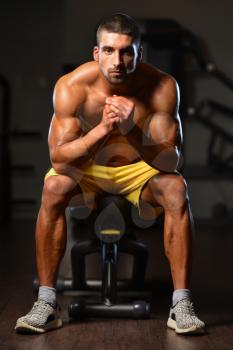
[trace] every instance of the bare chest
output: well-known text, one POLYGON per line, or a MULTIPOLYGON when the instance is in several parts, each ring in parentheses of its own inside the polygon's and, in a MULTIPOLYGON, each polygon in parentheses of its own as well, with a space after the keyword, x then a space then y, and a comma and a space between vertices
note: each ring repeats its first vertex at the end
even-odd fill
MULTIPOLYGON (((114 166, 119 166, 129 164, 137 161, 141 158, 138 153, 129 143, 126 136, 122 135, 116 125, 116 128, 99 146, 94 155, 94 163, 103 165, 114 166)), ((86 134, 87 133, 101 122, 103 111, 105 104, 106 96, 101 97, 93 95, 84 104, 79 112, 79 117, 83 133, 86 134)), ((141 102, 135 98, 131 100, 133 100, 135 107, 133 118, 135 124, 142 128, 144 123, 150 112, 148 108, 141 102)))
MULTIPOLYGON (((105 105, 105 101, 106 97, 97 99, 94 95, 93 98, 89 98, 83 105, 78 113, 78 118, 80 119, 82 130, 85 134, 92 129, 100 123, 102 119, 103 111, 105 105)), ((131 98, 135 105, 133 120, 135 124, 139 126, 143 125, 150 112, 148 108, 141 102, 135 98, 131 98)))

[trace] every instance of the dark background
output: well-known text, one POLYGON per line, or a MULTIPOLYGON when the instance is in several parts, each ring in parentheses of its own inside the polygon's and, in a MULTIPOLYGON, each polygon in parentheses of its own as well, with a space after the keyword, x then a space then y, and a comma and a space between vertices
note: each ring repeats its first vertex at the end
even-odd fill
MULTIPOLYGON (((35 216, 40 200, 40 191, 43 175, 49 165, 47 146, 47 133, 52 111, 52 93, 54 84, 64 71, 64 65, 70 64, 77 65, 92 59, 92 48, 95 42, 95 28, 101 17, 119 11, 125 12, 138 19, 140 23, 149 18, 154 19, 169 18, 175 20, 185 28, 193 32, 200 40, 205 56, 222 68, 229 76, 233 76, 232 67, 232 50, 231 37, 232 31, 231 10, 233 6, 231 2, 226 0, 213 5, 212 1, 165 1, 161 2, 145 1, 141 4, 133 1, 118 1, 117 6, 107 1, 85 3, 69 0, 70 1, 53 0, 40 2, 23 0, 19 2, 9 1, 0 5, 0 37, 1 43, 0 72, 5 78, 9 84, 11 96, 10 105, 10 133, 9 152, 11 157, 12 193, 12 211, 13 217, 26 217, 35 216)), ((222 201, 230 212, 232 208, 232 182, 206 178, 199 181, 189 181, 189 187, 194 215, 198 217, 210 217, 213 205, 222 201)), ((193 120, 187 120, 187 115, 182 115, 183 126, 185 131, 185 165, 206 165, 206 150, 210 132, 193 120)), ((194 105, 203 98, 209 98, 231 105, 233 93, 205 74, 188 75, 189 83, 188 89, 192 88, 192 97, 190 103, 194 105)), ((220 115, 220 124, 232 127, 231 121, 223 119, 220 115)), ((150 56, 145 58, 150 61, 150 56)))
MULTIPOLYGON (((13 329, 16 318, 28 312, 32 298, 32 282, 35 271, 34 234, 35 219, 39 208, 43 177, 49 166, 47 139, 49 125, 53 111, 52 98, 54 84, 68 65, 76 66, 92 59, 92 48, 95 43, 95 31, 97 24, 102 17, 117 12, 124 12, 134 17, 143 29, 147 20, 173 20, 193 34, 201 47, 201 52, 207 61, 214 62, 229 78, 233 79, 233 49, 232 45, 233 25, 233 2, 229 0, 215 2, 211 0, 145 0, 141 1, 123 0, 112 2, 108 0, 91 1, 63 0, 36 0, 6 1, 0 0, 0 204, 0 222, 10 220, 10 224, 0 225, 0 349, 28 349, 32 346, 39 349, 45 348, 69 349, 72 344, 90 344, 82 348, 109 349, 119 349, 116 344, 121 343, 123 349, 129 349, 133 338, 134 349, 154 349, 154 343, 158 348, 181 349, 232 349, 232 279, 233 173, 231 169, 213 168, 213 164, 208 164, 208 148, 211 132, 199 122, 195 116, 190 116, 190 107, 196 106, 205 99, 211 99, 232 108, 232 91, 211 75, 203 72, 190 56, 185 58, 184 66, 185 80, 184 88, 181 92, 184 97, 181 118, 185 136, 183 149, 184 161, 182 170, 187 180, 192 208, 197 228, 196 238, 194 243, 193 276, 193 292, 203 318, 209 326, 209 335, 200 340, 173 338, 165 326, 170 299, 166 304, 164 290, 156 300, 155 318, 149 323, 132 323, 119 322, 118 332, 114 330, 115 321, 92 324, 69 325, 59 332, 51 332, 47 338, 25 338, 14 335, 13 329), (102 340, 93 343, 93 333, 97 340, 104 334, 108 341, 103 348, 102 340)), ((168 265, 163 253, 162 232, 156 234, 153 229, 144 232, 139 227, 140 235, 149 245, 149 266, 147 273, 149 278, 155 277, 167 283, 170 279, 168 265)), ((232 113, 210 111, 208 118, 232 135, 233 131, 232 113)), ((144 42, 144 60, 153 64, 158 58, 163 66, 166 54, 160 51, 150 51, 144 42)), ((232 144, 221 138, 218 145, 222 155, 232 154, 232 144)), ((61 271, 70 270, 69 259, 71 241, 68 247, 61 271)), ((67 318, 67 297, 61 296, 60 301, 63 308, 62 318, 67 318)))
MULTIPOLYGON (((142 27, 146 19, 173 19, 186 29, 191 31, 198 39, 206 59, 216 63, 229 77, 233 77, 232 58, 232 14, 233 6, 231 0, 225 0, 215 3, 209 0, 201 1, 148 1, 138 2, 127 0, 120 0, 115 4, 105 0, 88 2, 52 0, 41 2, 25 0, 19 2, 11 1, 0 3, 0 40, 1 44, 0 73, 8 82, 10 91, 9 115, 7 119, 10 125, 7 137, 9 143, 10 169, 11 179, 2 179, 1 184, 6 192, 12 186, 11 210, 13 218, 24 218, 35 217, 39 205, 43 176, 49 165, 47 142, 47 134, 52 112, 52 93, 55 82, 64 72, 64 66, 69 64, 78 65, 92 59, 92 48, 95 42, 95 30, 98 22, 104 16, 119 11, 127 13, 136 18, 142 27)), ((188 118, 186 111, 182 111, 182 121, 185 134, 184 150, 185 164, 188 173, 187 178, 194 217, 208 219, 213 215, 213 206, 219 203, 224 204, 223 213, 226 218, 232 216, 232 203, 233 185, 228 176, 215 172, 215 176, 205 176, 206 169, 202 170, 207 164, 207 149, 211 131, 201 125, 193 118, 188 118), (189 166, 199 167, 197 178, 188 170, 189 166)), ((232 92, 215 79, 192 68, 192 64, 188 63, 186 69, 186 83, 185 93, 191 91, 189 100, 185 102, 188 107, 197 105, 201 100, 209 98, 232 107, 232 92)), ((225 118, 222 114, 214 113, 210 116, 228 130, 232 129, 232 118, 225 118)), ((146 45, 144 45, 144 59, 154 63, 152 57, 147 57, 146 45)), ((1 123, 5 115, 1 108, 1 123)), ((223 145, 223 153, 230 145, 223 145)), ((4 171, 1 163, 1 173, 4 171)), ((156 57, 156 50, 152 55, 156 57)), ((3 98, 1 93, 1 105, 3 98)))

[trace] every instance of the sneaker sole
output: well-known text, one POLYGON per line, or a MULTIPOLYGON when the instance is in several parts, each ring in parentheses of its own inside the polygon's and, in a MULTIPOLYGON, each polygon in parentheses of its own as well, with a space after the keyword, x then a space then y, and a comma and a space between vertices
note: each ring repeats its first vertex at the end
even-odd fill
POLYGON ((203 334, 205 333, 205 329, 203 327, 193 326, 189 328, 182 329, 177 327, 176 322, 176 321, 170 318, 169 318, 167 322, 168 329, 169 328, 175 330, 176 333, 179 334, 203 334))
POLYGON ((43 328, 38 328, 30 325, 24 322, 19 323, 15 328, 15 331, 18 333, 29 334, 33 333, 37 333, 41 334, 54 329, 61 328, 63 324, 61 319, 57 319, 50 322, 43 328))

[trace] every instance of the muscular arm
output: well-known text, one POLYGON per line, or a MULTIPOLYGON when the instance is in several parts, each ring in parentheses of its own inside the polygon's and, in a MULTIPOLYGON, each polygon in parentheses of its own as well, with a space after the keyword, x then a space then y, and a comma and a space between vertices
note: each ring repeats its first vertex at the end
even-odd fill
POLYGON ((163 113, 156 113, 152 115, 151 120, 148 127, 144 130, 142 130, 136 126, 127 136, 127 138, 130 142, 137 150, 142 158, 149 164, 153 167, 162 171, 167 172, 174 172, 177 168, 180 156, 180 141, 177 141, 181 138, 178 135, 179 123, 171 119, 170 115, 163 113), (161 133, 158 131, 161 130, 161 133))
MULTIPOLYGON (((153 97, 152 96, 151 107, 152 113, 148 117, 142 129, 132 123, 133 109, 132 102, 124 100, 122 97, 118 97, 119 107, 115 104, 121 111, 121 123, 119 123, 119 127, 123 132, 125 136, 131 144, 138 152, 143 160, 144 160, 153 167, 166 172, 171 172, 176 170, 179 161, 180 153, 180 149, 182 141, 182 132, 180 120, 178 113, 179 105, 179 91, 176 83, 171 77, 166 76, 163 81, 160 88, 156 90, 153 97)), ((117 113, 116 109, 113 110, 117 113)))
POLYGON ((72 175, 76 168, 82 167, 91 158, 92 152, 99 140, 101 140, 106 135, 106 131, 101 124, 98 125, 86 134, 82 136, 80 122, 77 116, 77 113, 85 100, 85 88, 82 86, 75 87, 69 86, 62 79, 56 85, 54 93, 54 115, 51 122, 48 141, 51 161, 54 168, 60 174, 72 175))

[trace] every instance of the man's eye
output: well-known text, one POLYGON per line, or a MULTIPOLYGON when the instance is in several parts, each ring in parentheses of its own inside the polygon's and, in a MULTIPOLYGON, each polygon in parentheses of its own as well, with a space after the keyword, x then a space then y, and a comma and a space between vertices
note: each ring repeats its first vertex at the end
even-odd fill
POLYGON ((112 53, 112 49, 110 48, 106 48, 105 47, 104 52, 108 54, 112 53))
POLYGON ((124 53, 126 56, 131 56, 129 57, 133 56, 133 52, 129 51, 127 51, 124 53))
POLYGON ((126 50, 122 53, 126 56, 130 56, 129 57, 133 56, 133 50, 126 50))

